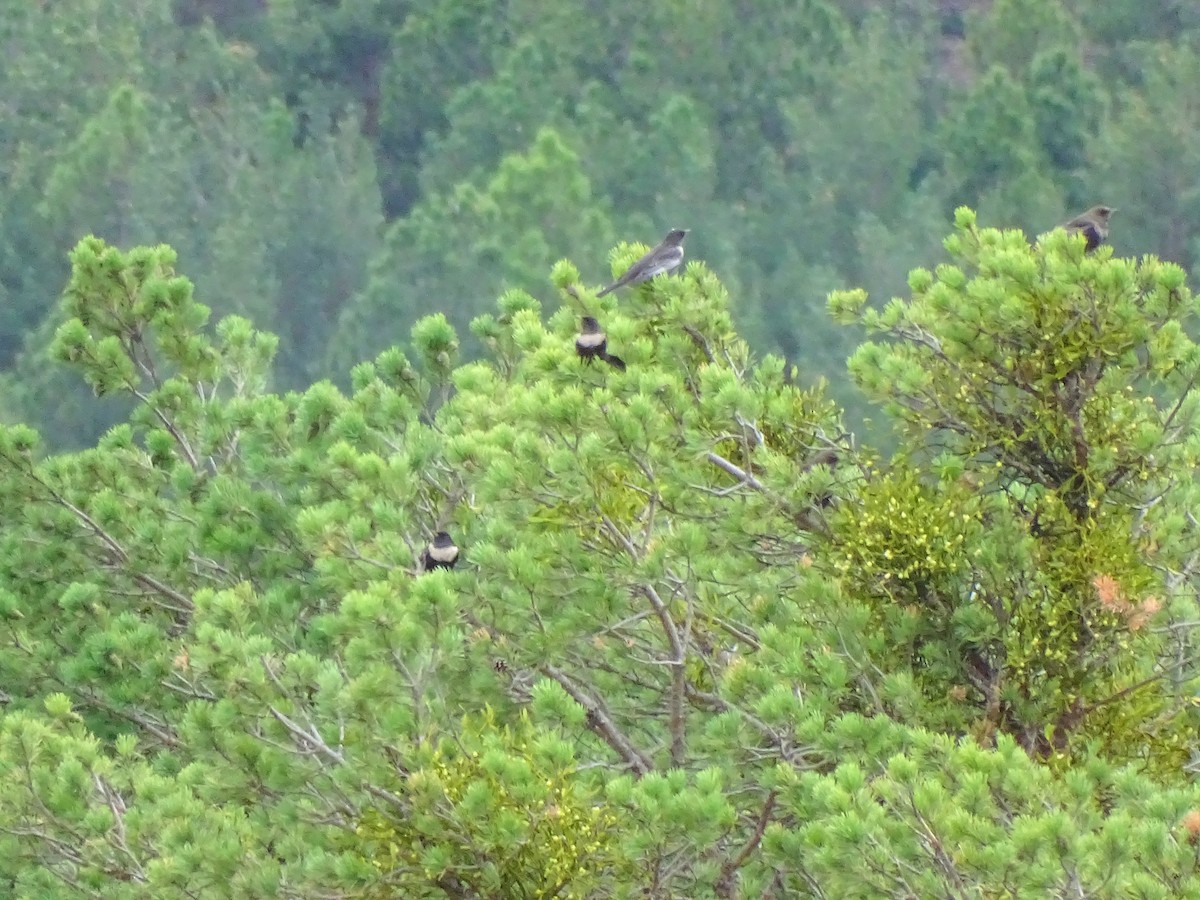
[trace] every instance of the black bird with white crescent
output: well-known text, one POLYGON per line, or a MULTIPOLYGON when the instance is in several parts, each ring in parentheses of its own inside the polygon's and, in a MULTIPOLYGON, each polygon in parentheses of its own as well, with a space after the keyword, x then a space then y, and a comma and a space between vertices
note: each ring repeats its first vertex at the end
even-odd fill
POLYGON ((576 351, 581 360, 590 364, 595 359, 600 359, 616 369, 623 371, 627 368, 622 359, 607 352, 607 335, 593 316, 583 316, 581 320, 581 329, 575 340, 576 351))
POLYGON ((422 563, 424 571, 430 571, 434 569, 452 569, 459 560, 460 551, 448 533, 444 531, 439 531, 427 547, 424 553, 422 563))

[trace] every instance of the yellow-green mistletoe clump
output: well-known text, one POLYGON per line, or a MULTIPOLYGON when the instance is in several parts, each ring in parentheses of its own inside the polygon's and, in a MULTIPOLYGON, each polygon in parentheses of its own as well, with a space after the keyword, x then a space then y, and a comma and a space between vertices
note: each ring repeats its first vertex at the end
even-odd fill
POLYGON ((835 516, 834 530, 840 535, 835 566, 854 592, 906 601, 938 604, 969 569, 968 549, 981 530, 976 504, 968 491, 953 481, 934 488, 922 483, 915 471, 900 467, 864 485, 858 504, 843 506, 835 516))
POLYGON ((443 740, 416 752, 419 761, 395 793, 397 804, 381 804, 364 812, 356 829, 358 843, 384 881, 380 897, 413 896, 404 890, 455 885, 466 887, 479 896, 515 896, 532 898, 582 898, 591 896, 597 885, 617 867, 616 816, 577 774, 569 746, 557 736, 538 732, 524 716, 514 728, 499 726, 490 712, 466 719, 457 740, 443 740))

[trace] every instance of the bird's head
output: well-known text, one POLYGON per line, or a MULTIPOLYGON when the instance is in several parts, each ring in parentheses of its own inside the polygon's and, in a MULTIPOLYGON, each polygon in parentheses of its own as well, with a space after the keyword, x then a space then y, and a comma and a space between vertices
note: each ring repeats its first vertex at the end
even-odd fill
POLYGON ((597 319, 591 316, 583 316, 581 319, 581 328, 584 333, 594 333, 599 331, 600 327, 597 319))
POLYGON ((1094 207, 1091 211, 1091 214, 1102 223, 1107 224, 1107 223, 1112 213, 1114 213, 1117 209, 1102 205, 1094 207))
POLYGON ((445 548, 455 545, 449 534, 445 531, 438 531, 433 538, 433 546, 440 548, 445 548))
POLYGON ((666 240, 668 243, 675 244, 681 244, 686 236, 690 232, 686 229, 674 229, 668 233, 666 240))

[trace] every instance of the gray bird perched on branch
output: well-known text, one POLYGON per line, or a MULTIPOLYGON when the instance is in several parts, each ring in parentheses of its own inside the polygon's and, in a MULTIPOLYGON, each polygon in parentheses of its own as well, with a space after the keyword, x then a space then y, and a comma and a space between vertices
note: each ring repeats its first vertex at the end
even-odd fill
POLYGON ((1109 227, 1109 218, 1116 210, 1110 207, 1102 205, 1097 205, 1066 222, 1062 227, 1072 234, 1081 234, 1085 236, 1086 242, 1086 252, 1091 252, 1107 239, 1109 227))
POLYGON ((682 244, 688 232, 684 229, 676 229, 669 232, 662 242, 633 264, 617 281, 598 292, 596 296, 600 297, 621 287, 641 283, 662 274, 668 274, 679 268, 683 261, 684 253, 682 244))
POLYGON ((459 559, 460 551, 448 533, 444 531, 439 531, 425 550, 422 562, 424 571, 430 571, 437 568, 450 569, 454 567, 459 559))
POLYGON ((577 353, 582 360, 590 363, 594 358, 599 358, 615 368, 624 371, 626 366, 623 360, 618 357, 607 352, 607 336, 595 318, 590 316, 584 316, 581 320, 581 331, 576 337, 575 345, 577 353))

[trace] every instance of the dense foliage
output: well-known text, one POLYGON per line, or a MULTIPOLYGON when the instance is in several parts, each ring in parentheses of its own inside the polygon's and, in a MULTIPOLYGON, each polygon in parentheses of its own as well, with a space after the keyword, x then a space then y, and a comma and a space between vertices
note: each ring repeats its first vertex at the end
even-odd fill
MULTIPOLYGON (((901 424, 900 451, 888 461, 854 443, 818 387, 773 356, 756 361, 733 330, 724 287, 704 265, 597 300, 566 259, 554 267, 550 307, 515 288, 470 324, 488 359, 460 363, 458 335, 440 313, 417 321, 410 346, 356 366, 349 394, 326 382, 282 395, 268 389, 277 340, 236 316, 213 324, 166 245, 122 251, 91 236, 76 247, 51 351, 104 397, 123 395, 135 412, 88 450, 50 455, 25 425, 0 432, 0 684, 0 886, 12 897, 630 897, 1197 896, 1200 790, 1190 775, 1197 725, 1195 461, 1199 349, 1186 335, 1198 309, 1176 264, 1120 258, 1057 230, 1031 246, 1022 233, 981 228, 965 208, 945 246, 952 263, 911 274, 912 296, 873 311, 860 291, 833 295, 830 308, 885 339, 859 347, 850 372, 901 424), (578 359, 573 342, 581 310, 600 317, 624 371, 578 359), (445 528, 464 551, 457 568, 424 571, 419 562, 432 533, 445 528)), ((641 251, 621 244, 612 257, 617 272, 641 251)))
POLYGON ((1151 252, 1195 271, 1200 204, 1194 183, 1199 151, 1200 9, 1195 3, 1124 0, 911 0, 883 5, 851 0, 730 3, 725 0, 514 0, 57 0, 45 3, 5 0, 0 21, 3 48, 0 184, 0 411, 7 421, 35 421, 54 446, 84 447, 129 411, 120 401, 97 405, 44 353, 71 246, 90 233, 122 247, 169 242, 211 308, 248 317, 281 339, 273 376, 279 389, 301 389, 325 377, 346 388, 349 369, 402 339, 420 316, 443 310, 472 358, 482 349, 465 328, 505 288, 521 289, 549 302, 543 272, 559 257, 576 259, 589 285, 607 277, 604 250, 620 239, 653 242, 673 226, 692 228, 688 255, 708 261, 735 296, 734 319, 752 346, 822 374, 856 426, 867 410, 844 378, 844 360, 862 334, 832 327, 821 307, 829 289, 861 287, 883 298, 902 291, 911 266, 939 262, 944 224, 959 204, 975 207, 986 222, 1038 233, 1097 202, 1118 207, 1112 242, 1121 256, 1151 252))
POLYGON ((1198 263, 1200 15, 1192 3, 911 0, 886 7, 854 0, 768 2, 392 0, 10 0, 4 8, 0 186, 0 894, 17 898, 623 898, 1200 897, 1200 660, 1196 302, 1186 283, 1198 263), (596 292, 674 225, 691 228, 682 272, 597 298, 596 292), (1101 200, 1118 208, 1110 241, 1093 252, 1053 224, 1101 200), (598 318, 623 369, 579 359, 574 343, 582 314, 598 318), (426 545, 442 529, 462 548, 457 567, 425 571, 426 545))

